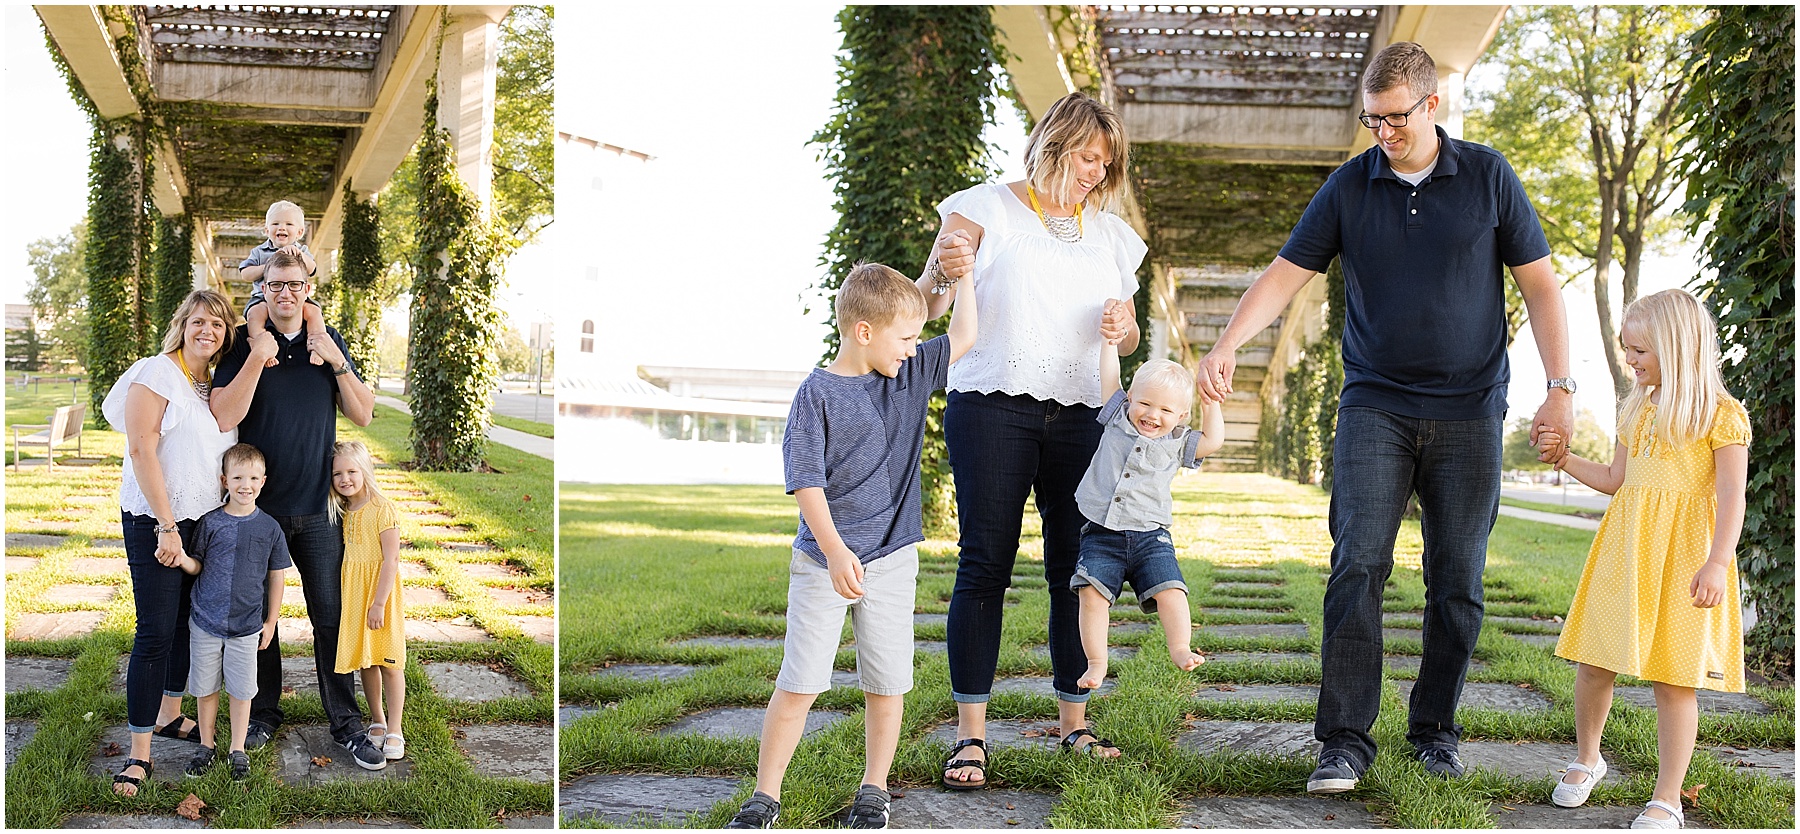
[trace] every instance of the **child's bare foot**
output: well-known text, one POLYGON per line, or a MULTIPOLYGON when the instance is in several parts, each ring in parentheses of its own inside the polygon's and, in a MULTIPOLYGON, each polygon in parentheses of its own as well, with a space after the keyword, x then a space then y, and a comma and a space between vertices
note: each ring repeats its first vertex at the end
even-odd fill
POLYGON ((1192 671, 1205 662, 1205 658, 1199 654, 1186 647, 1170 649, 1170 656, 1173 663, 1183 671, 1192 671))
POLYGON ((1078 686, 1087 689, 1098 689, 1103 683, 1108 671, 1108 661, 1104 655, 1098 660, 1090 660, 1087 670, 1078 680, 1078 686))
POLYGON ((316 351, 309 351, 309 363, 313 365, 323 365, 323 360, 316 351))
MULTIPOLYGON (((302 304, 304 322, 309 334, 327 333, 327 327, 323 319, 321 309, 311 304, 302 304)), ((325 360, 315 351, 309 351, 309 363, 313 365, 323 365, 325 360)))

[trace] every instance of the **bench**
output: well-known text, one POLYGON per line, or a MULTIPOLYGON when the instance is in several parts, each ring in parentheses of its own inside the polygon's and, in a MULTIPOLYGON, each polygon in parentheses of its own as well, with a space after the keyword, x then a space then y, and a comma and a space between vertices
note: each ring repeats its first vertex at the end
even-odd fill
POLYGON ((77 448, 77 456, 81 455, 81 436, 85 413, 85 404, 56 407, 49 424, 11 424, 14 443, 14 470, 18 471, 20 462, 24 457, 22 449, 26 446, 44 446, 48 467, 54 469, 54 450, 73 439, 77 448), (32 432, 21 436, 22 431, 32 432))

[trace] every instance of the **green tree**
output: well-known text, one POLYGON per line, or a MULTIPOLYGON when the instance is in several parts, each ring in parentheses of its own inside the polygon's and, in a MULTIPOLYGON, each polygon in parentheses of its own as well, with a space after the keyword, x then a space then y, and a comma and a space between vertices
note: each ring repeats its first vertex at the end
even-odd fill
POLYGON ((496 88, 494 143, 494 214, 496 221, 522 245, 529 242, 554 220, 553 183, 555 137, 553 79, 554 73, 553 6, 515 5, 501 23, 496 88))
POLYGON ((7 369, 28 372, 40 372, 44 370, 44 356, 46 352, 46 344, 40 336, 34 321, 28 321, 25 328, 6 331, 5 354, 7 369))
MULTIPOLYGON (((1504 84, 1490 96, 1475 101, 1470 109, 1468 136, 1500 149, 1514 166, 1532 196, 1560 270, 1572 280, 1590 272, 1603 345, 1618 397, 1628 393, 1633 379, 1618 353, 1616 313, 1637 297, 1642 257, 1673 240, 1679 224, 1663 209, 1682 183, 1676 161, 1685 137, 1675 108, 1686 88, 1681 41, 1700 24, 1700 7, 1660 6, 1526 6, 1513 9, 1488 52, 1504 69, 1504 84), (1616 305, 1614 289, 1614 265, 1620 270, 1616 305)), ((1516 287, 1507 283, 1509 334, 1515 334, 1526 314, 1516 287)))
MULTIPOLYGON (((1571 451, 1584 458, 1604 463, 1611 463, 1615 449, 1615 443, 1602 424, 1591 411, 1582 408, 1577 415, 1574 435, 1570 440, 1571 451)), ((1503 444, 1503 469, 1547 470, 1551 467, 1538 460, 1540 452, 1530 444, 1531 421, 1528 417, 1508 422, 1503 444)))
POLYGON ((85 268, 87 227, 85 221, 73 225, 67 234, 39 239, 27 245, 28 260, 34 276, 25 298, 36 315, 50 322, 47 331, 42 337, 45 342, 44 360, 57 366, 65 359, 77 360, 75 364, 85 368, 88 342, 88 303, 85 268))
POLYGON ((1683 69, 1691 83, 1679 112, 1694 137, 1693 153, 1683 161, 1689 189, 1683 209, 1694 233, 1705 232, 1704 249, 1713 278, 1697 287, 1717 315, 1725 354, 1723 370, 1728 387, 1747 404, 1752 424, 1747 508, 1738 559, 1759 619, 1745 641, 1754 662, 1792 674, 1794 665, 1795 542, 1793 405, 1795 352, 1794 283, 1795 12, 1791 6, 1710 6, 1708 22, 1688 41, 1690 60, 1683 69))
MULTIPOLYGON (((980 133, 993 119, 998 92, 995 67, 1002 59, 988 6, 846 6, 837 17, 844 39, 838 62, 839 87, 833 118, 812 138, 835 184, 838 223, 828 234, 822 263, 826 272, 817 285, 829 305, 852 263, 861 260, 883 263, 913 275, 925 265, 940 222, 933 207, 945 197, 983 181, 992 171, 980 133)), ((950 471, 942 440, 942 393, 932 401, 922 462, 924 513, 928 530, 941 534, 953 530, 954 508, 950 471)), ((835 313, 821 365, 834 360, 838 347, 835 313)), ((948 316, 926 325, 925 338, 944 333, 948 316)))

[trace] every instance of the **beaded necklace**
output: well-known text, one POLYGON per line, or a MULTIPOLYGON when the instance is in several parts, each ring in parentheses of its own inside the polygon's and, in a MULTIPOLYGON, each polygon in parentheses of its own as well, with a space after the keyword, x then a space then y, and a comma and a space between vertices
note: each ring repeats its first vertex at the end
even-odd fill
POLYGON ((1049 217, 1044 211, 1032 187, 1028 185, 1027 190, 1030 204, 1045 228, 1057 239, 1067 243, 1077 243, 1084 237, 1084 229, 1081 204, 1076 204, 1073 217, 1049 217))
POLYGON ((197 380, 191 372, 185 362, 184 350, 178 346, 177 353, 178 363, 188 381, 202 401, 209 401, 211 385, 211 375, 204 381, 197 380))

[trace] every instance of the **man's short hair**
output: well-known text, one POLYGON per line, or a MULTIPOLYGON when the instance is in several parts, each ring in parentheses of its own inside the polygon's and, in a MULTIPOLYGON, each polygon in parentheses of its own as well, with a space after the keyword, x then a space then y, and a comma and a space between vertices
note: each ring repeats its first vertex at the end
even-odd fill
MULTIPOLYGON (((306 265, 298 255, 278 251, 265 263, 264 276, 265 280, 272 275, 276 269, 292 268, 299 269, 303 274, 308 273, 306 265)), ((310 281, 310 274, 302 275, 310 281)))
POLYGON ((290 212, 299 214, 304 222, 304 210, 295 203, 285 200, 280 200, 271 204, 268 208, 265 215, 265 222, 271 222, 280 214, 290 212))
POLYGON ((221 475, 227 474, 235 464, 253 463, 266 469, 266 462, 264 456, 257 447, 247 443, 237 443, 226 450, 221 459, 221 475))
POLYGON ((1437 76, 1434 60, 1420 44, 1402 41, 1390 44, 1378 52, 1366 69, 1363 78, 1362 91, 1367 94, 1377 95, 1405 85, 1416 98, 1437 92, 1437 76))
POLYGON ((835 309, 840 332, 862 320, 878 328, 905 317, 922 319, 927 315, 928 305, 923 293, 914 282, 895 270, 882 264, 860 262, 853 266, 836 295, 835 309))
POLYGON ((1195 384, 1193 373, 1177 362, 1165 359, 1153 359, 1145 362, 1135 372, 1131 388, 1135 391, 1140 385, 1160 388, 1185 394, 1187 408, 1191 410, 1195 384))

